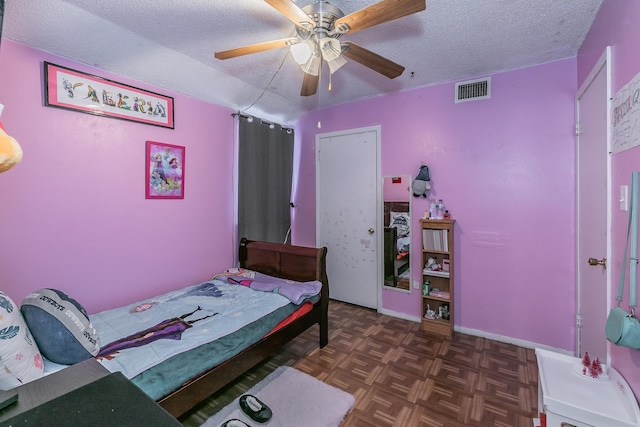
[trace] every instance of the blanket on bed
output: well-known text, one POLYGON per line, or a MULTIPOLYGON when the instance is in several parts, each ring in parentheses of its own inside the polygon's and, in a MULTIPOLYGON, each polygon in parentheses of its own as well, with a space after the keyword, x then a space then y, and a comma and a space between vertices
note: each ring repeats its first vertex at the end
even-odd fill
POLYGON ((288 299, 275 293, 265 292, 256 292, 246 287, 234 285, 220 281, 209 281, 123 307, 106 311, 90 316, 91 321, 96 329, 103 345, 97 359, 111 372, 121 371, 127 378, 131 378, 151 367, 180 353, 197 347, 239 330, 244 326, 288 304, 288 299))
POLYGON ((255 290, 276 293, 285 297, 295 304, 300 305, 305 301, 319 294, 322 286, 321 282, 317 281, 301 282, 285 279, 278 278, 247 269, 239 268, 231 268, 222 273, 218 274, 213 277, 213 281, 234 284, 250 287, 255 290))

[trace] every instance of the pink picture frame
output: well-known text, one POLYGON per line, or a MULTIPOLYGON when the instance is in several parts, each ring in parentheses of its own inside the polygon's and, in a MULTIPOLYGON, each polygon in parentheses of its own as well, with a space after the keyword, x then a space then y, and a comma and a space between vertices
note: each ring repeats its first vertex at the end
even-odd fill
POLYGON ((44 62, 44 87, 45 91, 44 102, 46 106, 68 109, 90 114, 132 121, 174 129, 174 99, 169 97, 103 78, 46 62, 44 62))
POLYGON ((185 147, 181 146, 152 141, 146 141, 146 152, 145 183, 146 187, 145 194, 146 199, 184 199, 185 171, 185 147))

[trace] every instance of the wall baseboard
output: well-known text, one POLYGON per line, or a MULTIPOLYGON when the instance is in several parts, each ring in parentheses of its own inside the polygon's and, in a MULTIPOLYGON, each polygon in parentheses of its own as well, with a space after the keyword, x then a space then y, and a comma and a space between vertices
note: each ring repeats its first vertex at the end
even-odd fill
POLYGON ((378 309, 378 313, 388 315, 394 317, 419 323, 422 322, 420 318, 415 316, 411 316, 405 313, 397 312, 392 310, 388 310, 383 308, 382 309, 378 309))
MULTIPOLYGON (((453 331, 457 332, 496 341, 515 345, 520 347, 532 349, 539 348, 572 356, 575 356, 574 352, 565 349, 561 349, 530 341, 509 337, 502 335, 490 333, 475 329, 455 326, 453 331)), ((379 309, 378 313, 419 323, 421 322, 421 318, 409 315, 405 313, 396 312, 392 310, 383 309, 379 309)))
POLYGON ((534 342, 486 332, 480 330, 456 326, 455 325, 454 331, 495 341, 511 344, 525 348, 535 349, 540 348, 559 353, 574 356, 575 354, 569 350, 557 348, 534 342))

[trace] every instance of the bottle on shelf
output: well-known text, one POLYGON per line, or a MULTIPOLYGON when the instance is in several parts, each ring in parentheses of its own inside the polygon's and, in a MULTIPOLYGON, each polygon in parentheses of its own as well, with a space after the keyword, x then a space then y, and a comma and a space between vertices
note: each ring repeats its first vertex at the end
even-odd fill
POLYGON ((444 204, 442 199, 439 199, 439 200, 436 205, 436 219, 444 219, 444 204))
POLYGON ((430 202, 429 219, 436 219, 440 220, 444 219, 444 214, 445 210, 443 200, 439 199, 436 203, 435 199, 430 202))
POLYGON ((437 204, 435 200, 432 200, 430 203, 429 219, 436 219, 437 213, 437 204))

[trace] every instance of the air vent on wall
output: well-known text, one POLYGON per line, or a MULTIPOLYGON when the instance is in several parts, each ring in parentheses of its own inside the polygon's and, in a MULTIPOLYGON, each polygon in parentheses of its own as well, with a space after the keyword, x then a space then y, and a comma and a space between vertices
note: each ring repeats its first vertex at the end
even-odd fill
POLYGON ((479 80, 469 81, 456 83, 455 88, 455 101, 456 103, 472 101, 483 99, 489 99, 491 95, 490 84, 490 77, 479 80))

